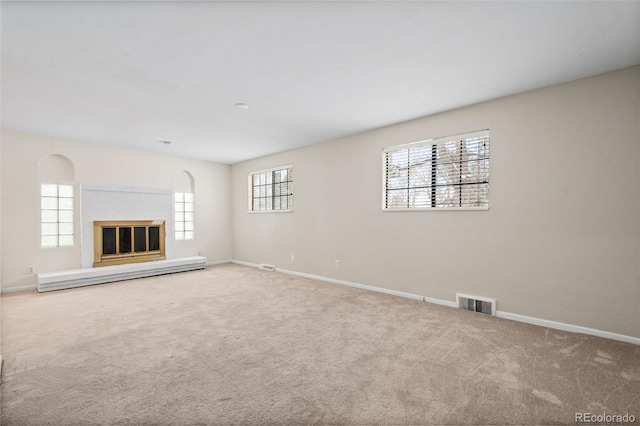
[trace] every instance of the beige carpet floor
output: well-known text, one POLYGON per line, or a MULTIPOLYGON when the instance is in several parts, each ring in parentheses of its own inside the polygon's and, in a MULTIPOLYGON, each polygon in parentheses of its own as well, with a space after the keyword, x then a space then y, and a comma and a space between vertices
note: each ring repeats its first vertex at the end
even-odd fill
POLYGON ((640 424, 640 346, 539 327, 402 298, 236 265, 222 265, 199 271, 40 294, 26 292, 2 295, 2 354, 5 360, 2 381, 2 425, 73 425, 380 424, 572 424, 576 413, 633 414, 640 424))

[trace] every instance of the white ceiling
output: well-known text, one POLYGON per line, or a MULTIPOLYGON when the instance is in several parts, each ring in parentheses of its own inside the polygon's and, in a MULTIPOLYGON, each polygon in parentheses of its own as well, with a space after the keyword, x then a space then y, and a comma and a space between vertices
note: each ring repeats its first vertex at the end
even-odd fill
POLYGON ((1 2, 1 118, 3 127, 58 137, 233 164, 240 161, 319 142, 447 110, 640 63, 640 2, 122 2, 1 2), (251 105, 246 111, 233 108, 236 102, 251 105), (157 141, 172 141, 170 146, 157 141))

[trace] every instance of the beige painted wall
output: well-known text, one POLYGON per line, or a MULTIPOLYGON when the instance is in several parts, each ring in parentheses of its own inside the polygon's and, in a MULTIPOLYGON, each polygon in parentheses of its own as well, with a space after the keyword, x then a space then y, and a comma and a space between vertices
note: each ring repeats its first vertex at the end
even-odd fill
POLYGON ((40 249, 39 244, 39 195, 38 162, 47 155, 58 154, 66 156, 75 164, 75 184, 92 184, 155 188, 173 190, 176 178, 182 170, 187 170, 195 179, 196 215, 196 239, 191 241, 174 241, 173 246, 174 257, 194 256, 200 252, 210 261, 228 260, 231 256, 231 222, 229 206, 230 166, 116 148, 57 139, 36 135, 4 130, 2 135, 1 179, 2 187, 1 223, 2 237, 1 252, 2 290, 36 284, 35 275, 27 275, 27 266, 33 265, 38 273, 79 268, 81 263, 79 230, 81 222, 76 215, 76 246, 71 248, 40 249))
MULTIPOLYGON (((2 198, 2 161, 1 162, 2 154, 2 136, 0 133, 0 223, 1 225, 2 205, 3 205, 2 198)), ((1 373, 2 353, 2 336, 3 332, 2 319, 2 303, 0 300, 0 371, 1 373)), ((0 243, 0 289, 2 288, 2 244, 0 243)), ((2 242, 2 228, 0 225, 0 242, 2 242)), ((0 420, 1 418, 1 407, 0 409, 0 420)), ((1 392, 0 397, 1 399, 1 392)))
POLYGON ((635 67, 436 115, 317 145, 232 165, 233 258, 241 261, 274 264, 280 268, 446 300, 454 301, 456 292, 496 298, 501 311, 640 337, 639 245, 640 241, 640 142, 639 115, 640 67, 635 67), (490 209, 486 211, 381 212, 381 154, 383 147, 487 128, 491 131, 491 170, 490 209), (294 165, 294 211, 290 213, 247 213, 247 173, 287 164, 294 165), (335 259, 341 259, 341 268, 334 267, 335 259))

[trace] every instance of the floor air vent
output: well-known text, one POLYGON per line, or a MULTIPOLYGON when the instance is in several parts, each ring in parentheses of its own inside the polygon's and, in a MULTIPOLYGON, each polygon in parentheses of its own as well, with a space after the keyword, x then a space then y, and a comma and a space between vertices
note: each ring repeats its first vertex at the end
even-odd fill
POLYGON ((276 267, 274 265, 264 264, 260 264, 260 269, 261 269, 269 271, 275 271, 276 267))
POLYGON ((493 299, 456 293, 456 297, 458 308, 464 309, 470 311, 483 313, 491 315, 496 315, 496 303, 495 299, 493 299))

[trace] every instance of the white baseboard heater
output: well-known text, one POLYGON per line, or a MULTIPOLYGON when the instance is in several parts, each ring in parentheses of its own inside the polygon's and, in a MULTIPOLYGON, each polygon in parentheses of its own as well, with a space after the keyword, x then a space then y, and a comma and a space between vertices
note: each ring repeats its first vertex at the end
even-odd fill
POLYGON ((207 261, 206 257, 196 256, 192 257, 137 263, 61 271, 37 274, 37 291, 41 292, 65 289, 145 277, 181 272, 204 269, 207 261))

